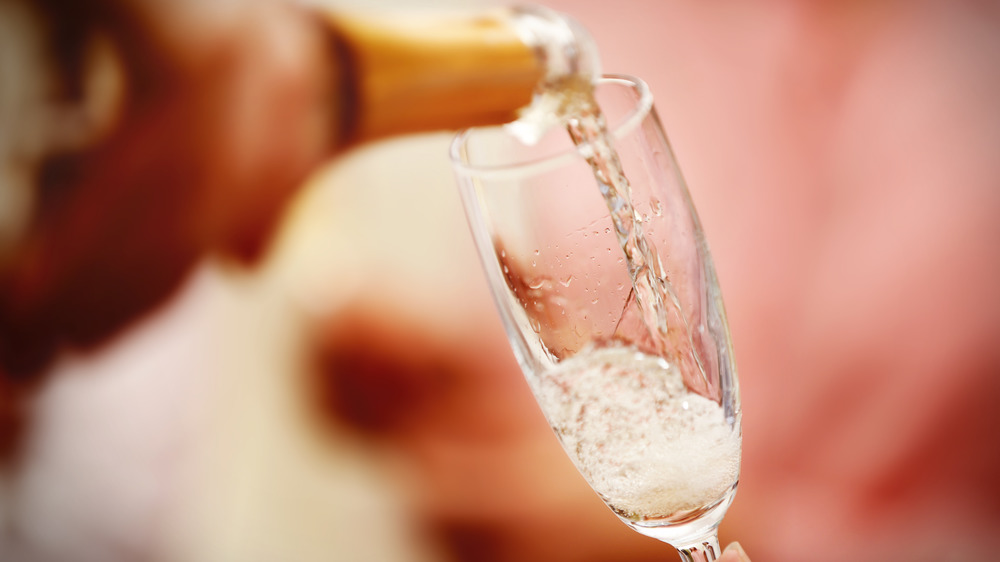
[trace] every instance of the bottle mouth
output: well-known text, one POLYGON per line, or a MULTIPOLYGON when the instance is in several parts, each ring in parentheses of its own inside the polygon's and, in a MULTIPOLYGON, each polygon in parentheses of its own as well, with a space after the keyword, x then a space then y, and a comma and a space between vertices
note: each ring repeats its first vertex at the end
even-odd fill
POLYGON ((562 91, 592 87, 601 76, 599 54, 596 44, 589 32, 578 22, 569 16, 541 6, 524 6, 512 9, 513 29, 523 43, 532 49, 536 60, 543 73, 534 90, 531 103, 519 110, 519 119, 508 125, 512 133, 525 143, 534 145, 553 127, 562 124, 558 108, 563 101, 562 91))
MULTIPOLYGON (((454 169, 457 174, 485 179, 498 180, 541 174, 564 166, 583 157, 589 149, 588 145, 573 146, 567 139, 566 147, 546 153, 543 149, 533 151, 531 146, 522 142, 503 125, 471 128, 458 133, 450 144, 449 155, 454 169), (521 155, 512 155, 508 161, 498 162, 494 159, 484 164, 481 159, 470 155, 469 146, 476 138, 487 135, 498 137, 509 146, 516 146, 521 155)), ((642 79, 626 75, 606 75, 594 83, 599 101, 601 89, 610 87, 631 90, 634 101, 630 109, 617 116, 612 116, 613 122, 609 123, 609 132, 613 141, 619 140, 633 131, 643 122, 653 109, 653 98, 648 86, 642 79)))
POLYGON ((585 27, 571 17, 542 6, 530 5, 512 8, 515 31, 523 42, 534 50, 537 58, 545 70, 542 87, 558 83, 569 77, 578 77, 593 82, 601 77, 601 68, 598 50, 595 42, 585 27))

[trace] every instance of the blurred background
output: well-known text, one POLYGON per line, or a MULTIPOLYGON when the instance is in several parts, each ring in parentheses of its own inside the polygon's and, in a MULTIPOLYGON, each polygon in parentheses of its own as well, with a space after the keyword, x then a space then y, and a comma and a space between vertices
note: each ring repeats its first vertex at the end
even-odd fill
MULTIPOLYGON (((776 0, 749 2, 551 0, 544 4, 576 17, 595 36, 606 72, 633 74, 648 81, 704 225, 724 293, 737 355, 744 409, 744 461, 739 493, 720 531, 723 544, 738 539, 756 561, 992 560, 1000 544, 1000 219, 1000 5, 989 1, 848 2, 776 0)), ((0 558, 6 560, 307 561, 650 561, 676 558, 671 548, 633 533, 617 520, 576 473, 536 408, 506 343, 470 239, 446 155, 450 133, 390 140, 355 150, 317 171, 291 213, 267 262, 252 273, 209 262, 200 267, 168 305, 99 351, 65 357, 40 391, 22 457, 4 467, 0 484, 0 558)), ((389 9, 405 2, 332 2, 335 6, 389 9)), ((486 6, 472 1, 426 3, 432 7, 486 6)))

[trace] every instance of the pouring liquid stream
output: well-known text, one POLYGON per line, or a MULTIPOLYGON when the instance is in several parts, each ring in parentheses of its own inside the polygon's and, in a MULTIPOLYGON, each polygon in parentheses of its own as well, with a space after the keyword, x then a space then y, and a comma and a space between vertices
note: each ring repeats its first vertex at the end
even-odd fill
POLYGON ((630 183, 624 171, 603 114, 594 96, 592 83, 584 79, 570 78, 550 87, 548 107, 565 126, 573 142, 591 167, 596 184, 607 207, 632 285, 626 308, 634 301, 644 325, 649 333, 655 354, 667 358, 683 372, 687 383, 695 391, 712 398, 712 388, 702 360, 693 339, 693 332, 653 242, 645 233, 642 216, 633 204, 630 183))

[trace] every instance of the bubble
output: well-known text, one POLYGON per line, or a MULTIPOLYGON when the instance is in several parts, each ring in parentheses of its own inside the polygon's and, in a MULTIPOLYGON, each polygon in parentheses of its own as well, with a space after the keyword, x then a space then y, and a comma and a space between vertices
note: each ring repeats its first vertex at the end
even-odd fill
POLYGON ((678 369, 663 365, 662 359, 643 354, 634 348, 606 348, 602 350, 584 350, 561 362, 559 366, 536 379, 533 388, 565 448, 594 487, 614 509, 620 512, 654 516, 692 509, 709 504, 727 494, 738 476, 740 439, 727 425, 720 405, 688 391, 678 369))

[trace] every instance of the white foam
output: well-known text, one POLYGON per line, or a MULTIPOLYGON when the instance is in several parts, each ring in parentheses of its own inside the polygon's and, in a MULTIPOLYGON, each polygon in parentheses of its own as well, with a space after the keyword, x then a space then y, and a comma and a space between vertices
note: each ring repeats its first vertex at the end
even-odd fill
POLYGON ((586 351, 564 361, 554 369, 531 380, 538 400, 567 451, 587 480, 612 508, 628 517, 657 518, 706 506, 723 497, 738 478, 741 440, 738 432, 727 424, 721 407, 717 403, 687 390, 679 370, 662 360, 624 346, 586 351))

